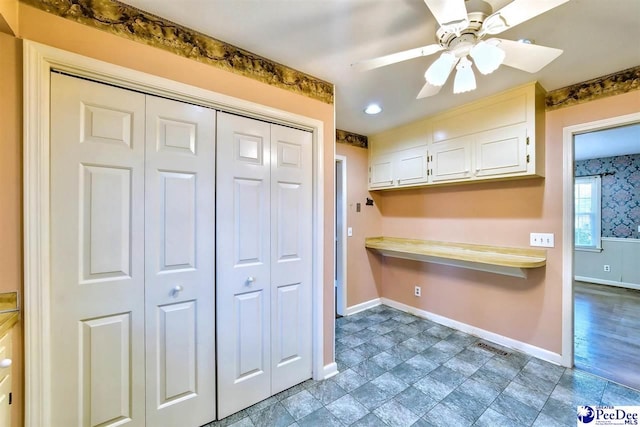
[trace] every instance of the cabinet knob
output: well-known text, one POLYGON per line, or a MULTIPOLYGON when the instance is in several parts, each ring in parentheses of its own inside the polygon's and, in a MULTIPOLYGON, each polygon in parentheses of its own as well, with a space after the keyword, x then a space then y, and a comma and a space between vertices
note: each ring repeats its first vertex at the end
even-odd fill
POLYGON ((0 361, 0 368, 7 368, 11 366, 12 362, 13 361, 9 358, 5 358, 0 361))
POLYGON ((178 294, 183 291, 183 287, 180 285, 176 285, 176 286, 172 288, 171 292, 171 296, 176 297, 177 297, 178 294))
POLYGON ((255 282, 255 278, 252 276, 248 276, 246 280, 246 284, 249 285, 253 284, 255 282))

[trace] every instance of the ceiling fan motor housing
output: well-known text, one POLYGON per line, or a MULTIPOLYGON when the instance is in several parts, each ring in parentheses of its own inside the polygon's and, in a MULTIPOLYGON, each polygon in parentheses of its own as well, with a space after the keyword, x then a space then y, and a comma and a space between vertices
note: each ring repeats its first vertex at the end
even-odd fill
POLYGON ((439 43, 443 48, 451 51, 458 57, 466 55, 471 47, 481 38, 479 35, 483 22, 488 15, 483 12, 470 12, 468 16, 469 25, 458 34, 445 26, 442 26, 437 30, 436 35, 439 43))

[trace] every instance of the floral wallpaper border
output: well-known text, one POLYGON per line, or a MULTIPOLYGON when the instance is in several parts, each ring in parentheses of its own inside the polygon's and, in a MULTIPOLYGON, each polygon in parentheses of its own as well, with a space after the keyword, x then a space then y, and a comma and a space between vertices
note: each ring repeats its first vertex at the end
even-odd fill
POLYGON ((355 146, 367 149, 368 147, 368 137, 366 136, 342 130, 336 129, 336 143, 341 143, 355 146))
POLYGON ((640 238, 637 228, 640 224, 640 154, 627 155, 579 161, 575 161, 575 176, 601 175, 601 187, 602 237, 631 238, 640 238))
POLYGON ((275 62, 229 44, 115 0, 19 0, 23 3, 55 15, 138 42, 168 51, 180 56, 191 59, 283 89, 296 93, 330 104, 334 103, 334 86, 330 83, 275 62))
POLYGON ((631 68, 607 75, 548 92, 545 97, 546 111, 550 111, 583 103, 610 96, 618 95, 636 90, 640 90, 640 66, 631 68))

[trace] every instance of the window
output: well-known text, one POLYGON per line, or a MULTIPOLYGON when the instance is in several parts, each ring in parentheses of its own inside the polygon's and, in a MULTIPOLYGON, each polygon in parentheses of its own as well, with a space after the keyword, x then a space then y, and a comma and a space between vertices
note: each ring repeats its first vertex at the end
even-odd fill
POLYGON ((575 191, 574 195, 575 199, 575 247, 586 249, 600 249, 601 245, 600 241, 601 233, 601 181, 600 176, 575 177, 575 191))

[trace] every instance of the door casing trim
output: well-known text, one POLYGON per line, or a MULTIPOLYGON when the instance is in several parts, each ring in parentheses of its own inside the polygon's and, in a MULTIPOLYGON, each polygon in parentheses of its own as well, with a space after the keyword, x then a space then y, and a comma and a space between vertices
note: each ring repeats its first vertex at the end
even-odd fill
MULTIPOLYGON (((337 281, 337 306, 338 314, 343 316, 347 315, 347 241, 347 187, 347 157, 342 155, 335 155, 335 164, 340 166, 342 180, 336 184, 341 188, 340 194, 336 193, 336 197, 341 197, 342 210, 338 212, 336 209, 336 216, 340 216, 342 226, 339 231, 337 221, 335 225, 336 237, 342 241, 342 251, 337 255, 340 257, 341 267, 337 272, 338 276, 337 281)), ((336 198, 336 207, 339 205, 336 198)))
POLYGON ((562 252, 563 256, 562 271, 562 337, 561 364, 566 367, 573 367, 574 363, 574 294, 573 290, 574 268, 574 148, 574 136, 578 134, 595 131, 628 124, 640 122, 640 112, 564 127, 563 132, 563 211, 562 252))
POLYGON ((23 48, 23 100, 24 127, 23 131, 24 277, 25 367, 25 427, 45 426, 49 424, 51 385, 48 378, 52 368, 47 357, 51 344, 49 324, 50 312, 50 286, 49 157, 50 72, 54 70, 151 94, 201 105, 310 131, 313 136, 313 280, 312 289, 313 307, 312 370, 313 378, 317 380, 324 378, 323 328, 324 244, 324 123, 320 120, 262 105, 94 59, 24 39, 23 48))

